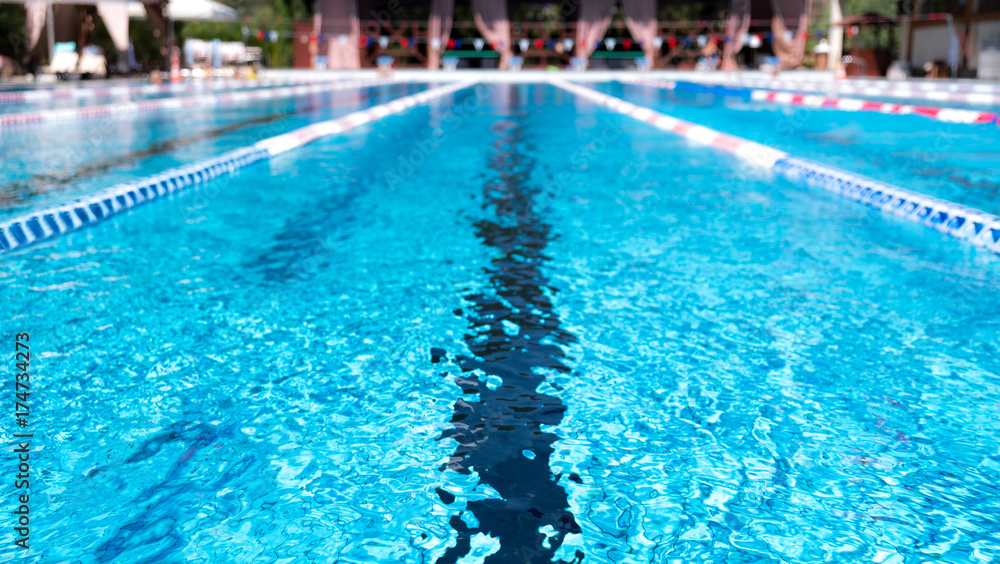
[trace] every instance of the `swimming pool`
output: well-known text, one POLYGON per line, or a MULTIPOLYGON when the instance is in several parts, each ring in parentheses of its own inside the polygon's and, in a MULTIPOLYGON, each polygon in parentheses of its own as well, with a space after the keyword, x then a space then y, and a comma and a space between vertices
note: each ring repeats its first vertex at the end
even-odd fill
POLYGON ((387 102, 420 89, 422 84, 373 84, 366 87, 265 100, 247 104, 206 106, 166 112, 148 112, 115 118, 38 124, 31 127, 10 128, 0 136, 0 150, 5 156, 5 165, 0 173, 0 193, 6 196, 0 219, 41 208, 155 171, 177 166, 295 129, 316 121, 335 118, 365 107, 387 102))
POLYGON ((796 155, 930 195, 978 208, 993 214, 1000 213, 1000 194, 996 163, 1000 157, 1000 138, 996 124, 938 123, 916 115, 888 115, 877 113, 853 113, 821 108, 780 106, 746 99, 747 91, 740 91, 734 96, 688 92, 673 92, 641 85, 627 85, 611 83, 597 88, 603 92, 713 128, 787 151, 796 155))
MULTIPOLYGON (((998 262, 994 255, 821 191, 808 189, 545 84, 483 84, 320 140, 92 226, 0 257, 6 334, 31 333, 37 466, 33 488, 32 562, 549 562, 789 561, 986 562, 1000 558, 998 420, 998 262)), ((164 124, 136 122, 134 139, 106 149, 122 154, 147 147, 164 124)), ((228 134, 205 139, 182 158, 219 153, 239 143, 228 134)), ((121 177, 155 174, 163 163, 137 159, 121 177)), ((376 101, 360 94, 345 105, 316 110, 336 114, 376 101)), ((719 129, 739 114, 722 108, 719 129)), ((200 128, 220 126, 208 112, 200 128)), ((406 92, 379 90, 385 101, 406 92)), ((842 165, 863 162, 849 151, 842 165)), ((280 114, 268 106, 248 115, 280 114)))
POLYGON ((226 79, 191 81, 180 83, 150 84, 140 80, 112 80, 107 83, 88 87, 78 84, 37 85, 28 83, 17 84, 15 89, 6 84, 0 85, 0 113, 18 112, 42 109, 57 109, 92 106, 112 101, 154 99, 163 98, 186 94, 211 93, 239 90, 269 88, 316 82, 316 80, 294 79, 264 79, 257 80, 226 79))

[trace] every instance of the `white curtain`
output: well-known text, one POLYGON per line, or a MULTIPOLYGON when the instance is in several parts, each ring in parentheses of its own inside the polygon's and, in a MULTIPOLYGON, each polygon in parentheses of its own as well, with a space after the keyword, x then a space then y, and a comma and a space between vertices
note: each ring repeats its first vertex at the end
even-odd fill
POLYGON ((323 39, 326 43, 328 59, 328 68, 335 69, 360 69, 360 23, 358 15, 358 0, 320 0, 319 6, 323 21, 322 30, 323 39))
POLYGON ((645 55, 652 64, 656 51, 654 40, 657 35, 658 22, 656 10, 656 0, 622 0, 622 5, 624 9, 626 24, 633 39, 641 43, 645 55))
POLYGON ((30 51, 36 46, 41 36, 45 23, 47 7, 46 2, 36 1, 29 1, 25 3, 27 15, 27 50, 30 51))
POLYGON ((750 16, 751 4, 750 0, 731 0, 729 14, 726 21, 726 39, 723 51, 722 64, 722 71, 738 71, 739 67, 735 57, 744 46, 743 37, 748 33, 751 20, 750 16))
POLYGON ((500 69, 506 69, 510 58, 513 53, 511 42, 511 27, 507 12, 506 0, 472 0, 475 22, 479 32, 490 45, 496 45, 496 49, 500 52, 500 60, 498 65, 500 69))
POLYGON ((809 19, 805 0, 772 0, 773 15, 772 20, 772 48, 779 59, 781 69, 789 69, 801 66, 805 58, 805 53, 809 19), (788 31, 785 21, 798 17, 798 26, 790 40, 785 37, 788 31))
POLYGON ((129 46, 129 22, 128 3, 123 1, 113 1, 111 2, 101 2, 97 3, 97 10, 102 19, 109 34, 116 48, 120 52, 127 51, 129 46))
POLYGON ((798 29, 794 32, 791 40, 786 39, 785 35, 789 31, 785 25, 784 20, 781 15, 775 15, 772 19, 772 31, 773 35, 772 44, 773 49, 780 61, 780 68, 785 69, 791 69, 801 66, 805 58, 808 21, 808 16, 804 11, 799 17, 798 29))
POLYGON ((588 58, 596 48, 596 44, 604 35, 610 23, 615 0, 581 0, 576 30, 576 57, 588 58))
POLYGON ((434 70, 440 68, 440 55, 446 48, 451 32, 453 16, 454 0, 432 0, 428 29, 428 46, 427 50, 428 68, 434 70), (435 40, 439 43, 436 49, 434 44, 435 40))

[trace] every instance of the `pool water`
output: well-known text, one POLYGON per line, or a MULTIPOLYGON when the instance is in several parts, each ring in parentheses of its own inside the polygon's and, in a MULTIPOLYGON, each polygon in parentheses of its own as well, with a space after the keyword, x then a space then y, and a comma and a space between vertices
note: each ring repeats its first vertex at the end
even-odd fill
MULTIPOLYGON (((988 562, 1000 559, 1000 443, 999 264, 994 256, 818 190, 804 188, 600 107, 550 85, 488 85, 467 89, 291 152, 78 232, 3 257, 4 335, 32 334, 36 458, 30 562, 700 562, 988 562)), ((0 559, 20 557, 8 543, 0 559)), ((134 174, 157 172, 141 162, 134 174)))
POLYGON ((0 173, 0 218, 40 209, 129 180, 218 154, 226 150, 250 145, 262 139, 281 134, 317 121, 332 119, 363 108, 389 101, 426 88, 416 84, 387 84, 364 88, 258 101, 239 105, 224 104, 173 111, 162 111, 120 116, 108 119, 56 122, 10 128, 0 135, 0 150, 5 156, 5 165, 0 173))
POLYGON ((743 96, 731 96, 692 92, 673 92, 646 86, 607 83, 594 86, 599 91, 714 129, 784 150, 793 155, 858 173, 894 185, 980 209, 995 214, 1000 214, 1000 181, 997 176, 997 163, 1000 159, 1000 137, 996 124, 963 124, 939 122, 915 115, 892 115, 873 112, 847 112, 835 110, 787 106, 764 102, 750 102, 743 96))

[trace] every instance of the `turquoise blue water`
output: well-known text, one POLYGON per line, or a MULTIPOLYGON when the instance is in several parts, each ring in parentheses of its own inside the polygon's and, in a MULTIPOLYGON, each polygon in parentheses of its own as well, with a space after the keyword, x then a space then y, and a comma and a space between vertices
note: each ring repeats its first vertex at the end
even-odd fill
POLYGON ((994 124, 957 124, 940 122, 917 116, 902 116, 865 112, 853 112, 785 106, 761 102, 750 102, 738 97, 691 93, 676 93, 649 87, 610 83, 596 86, 601 91, 659 111, 721 131, 782 149, 796 156, 835 166, 909 189, 1000 214, 1000 181, 996 162, 1000 162, 1000 129, 994 124))
POLYGON ((240 147, 319 121, 334 118, 424 89, 422 84, 393 84, 260 101, 238 105, 227 104, 180 110, 169 110, 98 119, 48 123, 5 129, 0 135, 0 150, 5 156, 5 165, 0 172, 0 218, 39 209, 108 187, 240 147))
MULTIPOLYGON (((999 264, 991 255, 815 190, 803 188, 545 85, 496 85, 463 91, 277 157, 168 200, 148 204, 92 228, 0 258, 5 343, 17 332, 31 332, 35 422, 32 542, 26 562, 681 562, 987 562, 1000 559, 1000 427, 999 264)), ((22 557, 5 542, 0 561, 22 557)))

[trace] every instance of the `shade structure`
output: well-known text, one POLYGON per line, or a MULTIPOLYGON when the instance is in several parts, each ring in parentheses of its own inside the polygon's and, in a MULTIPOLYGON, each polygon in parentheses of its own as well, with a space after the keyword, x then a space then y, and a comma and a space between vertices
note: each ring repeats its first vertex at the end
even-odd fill
MULTIPOLYGON (((173 21, 216 21, 225 22, 237 20, 237 14, 235 10, 220 3, 209 0, 170 0, 167 4, 165 16, 173 21)), ((129 2, 129 17, 141 19, 146 19, 146 10, 141 2, 129 2)))

